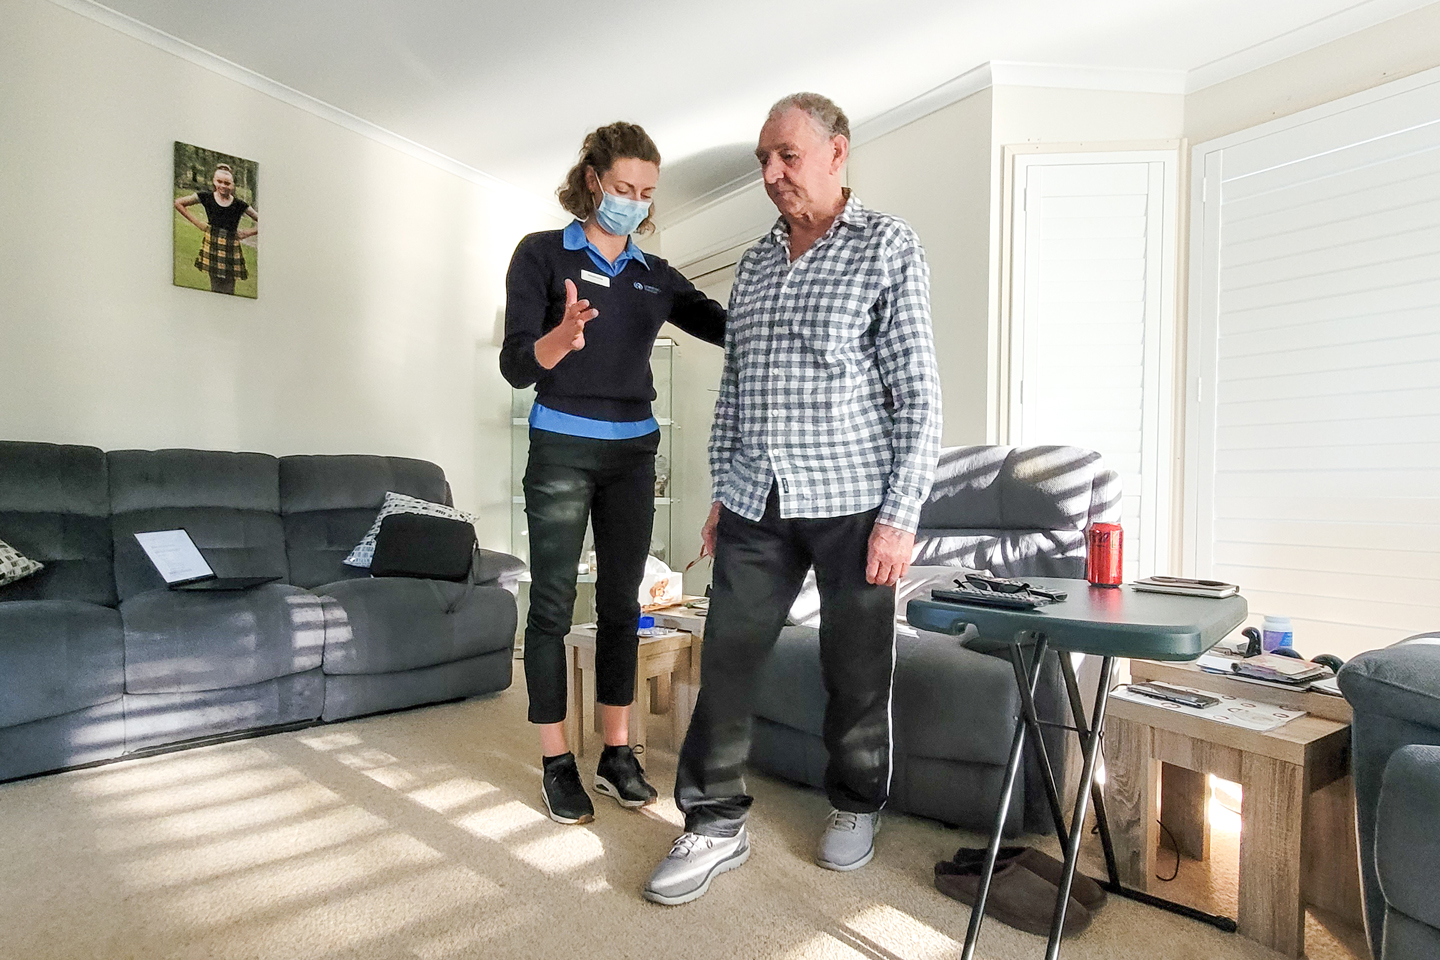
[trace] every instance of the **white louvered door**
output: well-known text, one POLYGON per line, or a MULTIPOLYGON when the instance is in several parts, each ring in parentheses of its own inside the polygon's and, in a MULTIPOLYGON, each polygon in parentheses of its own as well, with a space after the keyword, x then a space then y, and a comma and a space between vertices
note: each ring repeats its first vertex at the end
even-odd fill
POLYGON ((1431 72, 1197 148, 1192 248, 1192 362, 1186 549, 1198 574, 1240 582, 1253 614, 1291 615, 1298 646, 1303 653, 1333 652, 1345 657, 1440 626, 1440 73, 1431 72))
POLYGON ((1126 580, 1163 570, 1166 555, 1170 373, 1173 337, 1176 154, 1172 150, 1143 152, 1023 155, 1016 158, 1014 170, 1010 436, 1012 444, 1067 444, 1096 449, 1121 477, 1126 580))

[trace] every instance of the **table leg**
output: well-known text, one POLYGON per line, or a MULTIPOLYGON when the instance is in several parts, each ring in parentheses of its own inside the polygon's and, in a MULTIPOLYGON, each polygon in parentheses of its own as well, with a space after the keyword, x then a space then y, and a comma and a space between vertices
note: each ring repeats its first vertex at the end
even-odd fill
POLYGON ((1085 832, 1083 826, 1094 783, 1100 744, 1104 729, 1105 715, 1114 667, 1114 658, 1106 656, 1102 661, 1100 681, 1091 722, 1089 736, 1082 739, 1084 762, 1071 825, 1046 954, 1047 960, 1057 960, 1061 944, 1063 925, 1079 857, 1080 846, 1085 832))
POLYGON ((565 648, 567 692, 567 704, 564 727, 567 742, 574 753, 579 757, 582 753, 583 688, 577 647, 567 644, 565 648))
POLYGON ((644 675, 644 665, 642 661, 637 664, 637 672, 635 684, 635 695, 629 713, 628 739, 630 746, 644 748, 646 741, 646 721, 650 708, 649 686, 648 680, 644 675))
MULTIPOLYGON (((1017 719, 996 818, 980 875, 980 881, 968 926, 961 960, 973 960, 990 887, 1015 784, 1023 758, 1023 749, 1027 728, 1026 719, 1023 715, 1017 719)), ((1042 662, 1048 643, 1042 635, 1036 641, 1036 663, 1042 662)), ((1031 689, 1033 696, 1034 683, 1038 681, 1038 669, 1031 679, 1031 689)))
POLYGON ((662 673, 651 680, 654 685, 652 693, 651 710, 656 713, 664 713, 670 710, 672 706, 672 694, 671 673, 662 673))
MULTIPOLYGON (((690 711, 685 697, 680 694, 688 683, 683 679, 678 685, 670 705, 672 748, 678 755, 683 745, 684 737, 688 730, 690 711)), ((688 678, 693 671, 694 649, 685 651, 680 663, 676 666, 676 674, 683 678, 688 678)))
POLYGON ((1356 927, 1364 926, 1355 823, 1353 780, 1349 775, 1309 794, 1306 802, 1303 876, 1304 902, 1336 915, 1356 927))
POLYGON ((1205 774, 1165 762, 1161 767, 1160 794, 1160 819, 1173 836, 1180 852, 1191 859, 1203 861, 1209 858, 1210 836, 1207 813, 1208 791, 1208 778, 1205 774))
POLYGON ((581 675, 580 690, 582 699, 581 708, 581 729, 574 746, 577 757, 584 755, 587 744, 593 745, 598 739, 598 720, 596 706, 595 653, 593 648, 577 649, 577 658, 581 675))
POLYGON ((1122 884, 1140 891, 1147 891, 1149 880, 1156 872, 1157 821, 1160 811, 1160 764, 1152 758, 1151 732, 1148 727, 1121 719, 1112 719, 1106 729, 1106 782, 1104 790, 1105 805, 1111 827, 1119 879, 1122 884))
POLYGON ((1301 891, 1302 843, 1305 802, 1305 783, 1303 767, 1248 753, 1241 760, 1242 803, 1239 875, 1239 933, 1290 957, 1302 956, 1304 943, 1304 914, 1301 891))

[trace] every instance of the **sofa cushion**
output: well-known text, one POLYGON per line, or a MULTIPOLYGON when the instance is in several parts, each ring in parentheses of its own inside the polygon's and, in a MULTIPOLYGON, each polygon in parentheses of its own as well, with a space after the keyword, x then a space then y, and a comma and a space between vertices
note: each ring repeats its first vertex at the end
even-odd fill
POLYGON ((449 492, 442 470, 434 463, 408 458, 355 455, 286 456, 280 460, 280 500, 290 572, 290 582, 308 588, 345 579, 369 576, 365 569, 346 566, 342 561, 372 527, 388 490, 431 501, 449 503, 449 492))
POLYGON ((1088 525, 1099 455, 1088 449, 1065 446, 972 446, 947 449, 941 452, 930 497, 922 509, 920 527, 925 529, 1008 530, 1082 530, 1088 525))
POLYGON ((108 453, 111 494, 116 586, 121 601, 164 586, 162 580, 133 537, 136 532, 185 528, 218 576, 275 576, 288 580, 283 525, 279 516, 279 460, 265 454, 186 450, 126 451, 108 453))
POLYGON ((991 529, 942 530, 921 528, 918 532, 914 564, 945 565, 984 570, 1001 577, 1047 576, 1082 579, 1085 574, 1086 538, 1084 530, 1034 530, 1030 531, 991 529))
POLYGON ((344 624, 327 631, 324 665, 326 675, 389 673, 452 662, 513 647, 517 618, 515 598, 503 588, 405 578, 371 578, 340 581, 315 588, 318 594, 334 600, 344 612, 344 624))
POLYGON ((118 450, 107 453, 110 481, 110 507, 113 514, 163 508, 222 507, 279 514, 279 464, 276 458, 265 454, 183 449, 151 450, 118 450))
POLYGON ((0 728, 77 711, 118 699, 123 690, 124 656, 120 614, 110 607, 69 600, 40 600, 0 603, 0 728))
POLYGON ((125 692, 132 694, 197 692, 250 685, 318 668, 321 664, 327 629, 325 608, 321 598, 291 585, 272 583, 246 590, 198 592, 155 590, 125 600, 120 607, 125 633, 125 692))
POLYGON ((103 451, 92 447, 8 441, 0 441, 0 537, 31 559, 45 564, 43 572, 0 589, 0 601, 58 599, 76 600, 113 606, 117 601, 113 578, 107 464, 103 451))

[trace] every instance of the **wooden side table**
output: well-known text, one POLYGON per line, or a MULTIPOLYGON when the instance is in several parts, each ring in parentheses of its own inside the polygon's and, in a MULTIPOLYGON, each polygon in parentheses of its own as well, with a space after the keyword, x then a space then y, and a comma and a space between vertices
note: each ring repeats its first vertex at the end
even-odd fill
MULTIPOLYGON (((695 707, 699 689, 704 632, 708 610, 686 607, 681 605, 655 610, 648 614, 655 618, 656 625, 686 632, 691 635, 691 673, 689 678, 677 678, 673 688, 676 704, 675 709, 683 714, 686 730, 695 707)), ((698 599, 693 597, 684 597, 684 601, 698 599)), ((680 740, 675 744, 678 751, 680 740)))
MULTIPOLYGON (((662 635, 639 638, 635 686, 635 700, 630 711, 629 744, 644 747, 646 743, 646 724, 652 708, 659 713, 669 712, 672 726, 672 741, 678 751, 688 728, 690 714, 680 706, 672 692, 676 686, 698 686, 698 666, 692 656, 692 636, 684 631, 674 631, 662 635), (656 696, 651 696, 651 679, 656 680, 656 696)), ((595 627, 592 623, 574 626, 565 639, 567 670, 567 692, 566 735, 576 756, 583 756, 587 748, 597 742, 597 723, 595 677, 595 627)))
POLYGON ((1112 698, 1105 734, 1107 766, 1105 795, 1121 882, 1145 891, 1156 872, 1159 820, 1163 818, 1183 853, 1194 859, 1208 858, 1207 773, 1242 785, 1238 933, 1289 956, 1300 957, 1304 950, 1304 910, 1310 903, 1358 926, 1362 920, 1349 763, 1349 705, 1337 698, 1265 687, 1201 671, 1193 665, 1134 660, 1130 670, 1135 681, 1156 680, 1310 712, 1266 733, 1246 730, 1163 707, 1112 698))

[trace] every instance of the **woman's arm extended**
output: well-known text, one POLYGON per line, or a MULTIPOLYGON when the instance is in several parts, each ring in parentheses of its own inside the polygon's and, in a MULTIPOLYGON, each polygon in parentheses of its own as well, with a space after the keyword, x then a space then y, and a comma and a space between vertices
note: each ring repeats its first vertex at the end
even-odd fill
MULTIPOLYGON (((244 239, 258 235, 258 227, 247 230, 238 230, 236 235, 238 239, 244 239)), ((253 206, 247 206, 244 216, 249 218, 258 225, 258 213, 253 206)))
POLYGON ((689 334, 714 345, 723 346, 725 341, 726 315, 725 307, 700 292, 690 281, 672 267, 667 266, 672 275, 671 281, 675 291, 669 321, 689 334))

